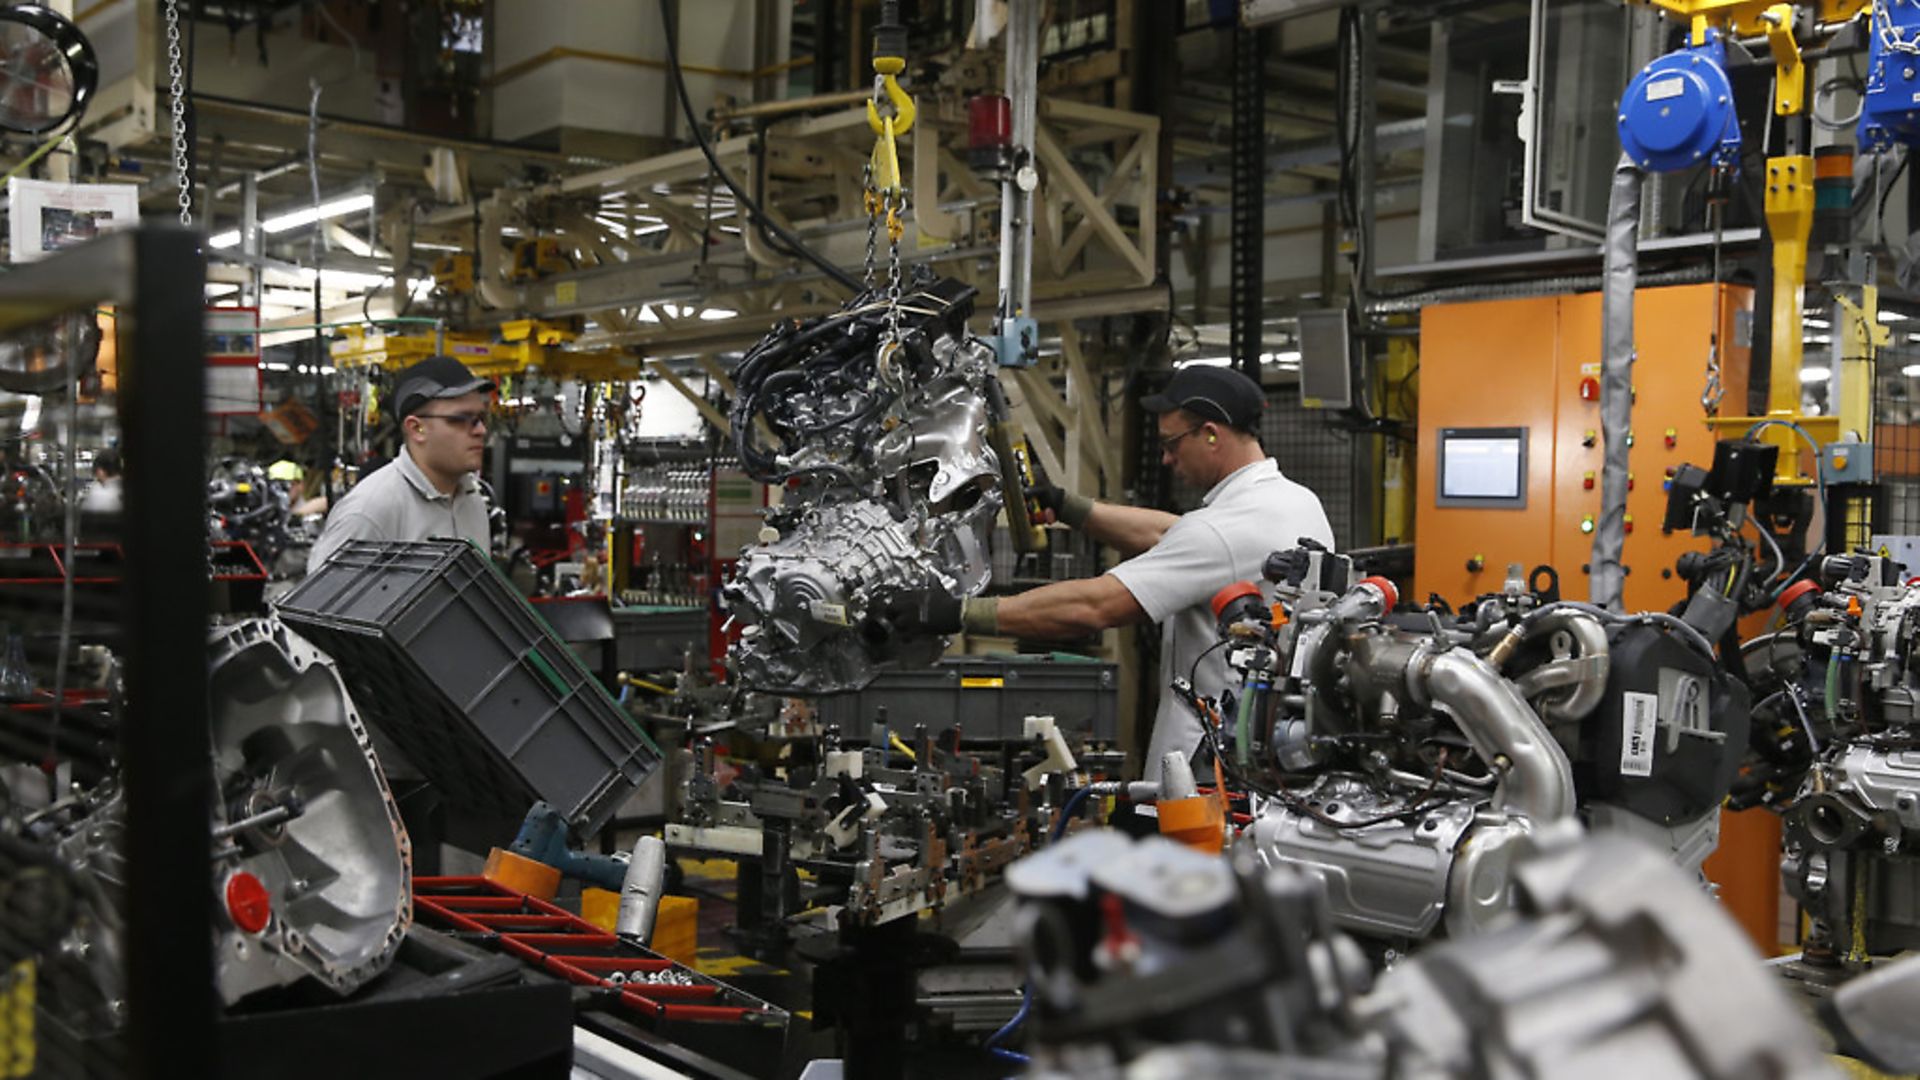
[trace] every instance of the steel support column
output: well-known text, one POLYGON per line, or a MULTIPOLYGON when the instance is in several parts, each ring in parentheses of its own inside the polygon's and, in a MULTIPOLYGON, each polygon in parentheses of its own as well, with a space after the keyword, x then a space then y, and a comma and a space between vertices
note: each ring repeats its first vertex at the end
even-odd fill
POLYGON ((1232 30, 1233 60, 1231 95, 1232 128, 1230 177, 1231 205, 1230 260, 1230 350, 1233 366, 1257 380, 1261 364, 1264 269, 1264 127, 1265 123, 1262 31, 1238 25, 1232 30))

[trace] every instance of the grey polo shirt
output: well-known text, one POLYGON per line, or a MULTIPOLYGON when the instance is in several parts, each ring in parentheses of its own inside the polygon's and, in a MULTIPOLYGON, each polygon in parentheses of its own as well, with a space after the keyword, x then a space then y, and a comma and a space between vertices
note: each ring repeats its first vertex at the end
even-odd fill
POLYGON ((1271 458, 1245 466, 1223 479, 1204 496, 1200 507, 1180 517, 1153 547, 1108 571, 1131 593, 1150 619, 1162 625, 1161 691, 1144 772, 1146 780, 1158 780, 1162 755, 1175 748, 1190 756, 1203 739, 1200 721, 1169 687, 1175 674, 1185 678, 1200 658, 1194 681, 1199 694, 1215 698, 1230 683, 1222 649, 1201 655, 1219 639, 1209 600, 1219 589, 1241 580, 1260 582, 1263 563, 1271 552, 1296 546, 1302 536, 1333 548, 1334 538, 1321 502, 1311 490, 1284 477, 1271 458))
POLYGON ((489 540, 488 509, 475 473, 467 473, 452 496, 439 492, 411 457, 410 449, 404 449, 394 460, 364 477, 331 509, 320 537, 313 545, 307 564, 309 574, 315 571, 349 540, 411 541, 438 538, 464 538, 486 548, 489 540))

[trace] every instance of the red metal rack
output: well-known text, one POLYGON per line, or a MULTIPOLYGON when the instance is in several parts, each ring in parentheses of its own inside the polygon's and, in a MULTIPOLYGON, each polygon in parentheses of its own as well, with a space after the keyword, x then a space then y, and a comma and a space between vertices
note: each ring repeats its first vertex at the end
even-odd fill
POLYGON ((415 877, 415 916, 429 924, 476 935, 526 963, 575 984, 617 992, 619 1003, 644 1017, 673 1021, 768 1022, 784 1026, 787 1014, 657 954, 627 942, 556 905, 477 876, 415 877), (672 970, 684 973, 691 983, 633 983, 612 977, 654 974, 672 970))

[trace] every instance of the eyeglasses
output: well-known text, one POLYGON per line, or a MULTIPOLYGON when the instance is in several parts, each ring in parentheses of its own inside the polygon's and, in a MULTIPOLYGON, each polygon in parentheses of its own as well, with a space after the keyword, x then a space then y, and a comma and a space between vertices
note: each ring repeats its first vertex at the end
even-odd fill
POLYGON ((484 425, 488 415, 486 410, 468 412, 438 413, 417 412, 411 415, 424 418, 437 418, 471 430, 477 429, 484 425))
POLYGON ((1169 454, 1173 452, 1180 441, 1202 430, 1207 425, 1201 424, 1183 432, 1170 436, 1160 437, 1159 442, 1162 453, 1169 454))

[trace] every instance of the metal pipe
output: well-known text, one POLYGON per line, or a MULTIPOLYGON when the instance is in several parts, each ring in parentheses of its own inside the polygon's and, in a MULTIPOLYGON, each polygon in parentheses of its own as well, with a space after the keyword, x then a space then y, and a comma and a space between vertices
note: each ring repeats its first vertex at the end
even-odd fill
MULTIPOLYGON (((765 225, 758 221, 750 220, 751 215, 740 214, 740 232, 746 252, 755 263, 774 269, 785 269, 795 260, 782 257, 767 244, 765 237, 765 225)), ((753 152, 749 154, 750 172, 748 181, 753 201, 762 208, 762 215, 772 218, 775 213, 769 206, 766 194, 765 158, 763 137, 756 136, 753 152)), ((792 231, 788 221, 775 219, 781 227, 792 231)))
MULTIPOLYGON (((1366 311, 1373 315, 1414 313, 1431 304, 1487 299, 1524 298, 1595 290, 1603 285, 1605 276, 1597 274, 1561 276, 1498 284, 1447 286, 1367 302, 1366 311)), ((1650 287, 1668 285, 1692 284, 1710 281, 1711 269, 1705 266, 1639 276, 1639 283, 1650 287)))
POLYGON ((744 104, 732 107, 716 106, 712 113, 715 123, 722 124, 734 120, 780 116, 801 112, 830 109, 862 104, 872 96, 869 89, 852 90, 820 94, 800 98, 744 104))
POLYGON ((1564 699, 1544 698, 1540 705, 1542 718, 1550 722, 1579 720, 1589 714, 1603 696, 1610 666, 1609 648, 1604 627, 1593 617, 1572 608, 1558 608, 1536 620, 1525 622, 1509 631, 1485 658, 1498 671, 1522 642, 1559 630, 1567 631, 1574 639, 1581 658, 1596 661, 1564 699))
POLYGON ((500 278, 495 262, 500 256, 497 239, 501 234, 501 220, 505 209, 498 192, 478 204, 479 217, 474 255, 476 288, 484 302, 493 308, 508 311, 517 310, 520 306, 518 294, 500 278), (488 259, 490 251, 494 259, 488 259))
POLYGON ((1028 317, 1032 299, 1032 249, 1033 227, 1032 194, 1037 182, 1035 163, 1037 124, 1036 117, 1040 0, 1012 0, 1008 14, 1006 88, 1010 103, 1014 162, 1002 184, 1002 213, 998 311, 1000 319, 1028 317))
POLYGON ((211 198, 216 200, 228 198, 242 190, 247 182, 260 183, 307 167, 307 160, 303 157, 288 159, 276 165, 247 174, 240 180, 223 185, 213 190, 211 198))
POLYGON ((241 249, 251 260, 248 265, 247 282, 243 289, 243 304, 258 309, 261 305, 264 287, 263 271, 258 261, 262 253, 258 197, 258 178, 251 174, 243 178, 240 186, 242 192, 241 249))
POLYGON ((1477 754, 1497 770, 1507 763, 1491 802, 1493 810, 1520 814, 1539 824, 1573 816, 1575 804, 1570 764, 1566 755, 1516 688, 1487 662, 1465 650, 1453 649, 1442 652, 1419 650, 1406 670, 1406 680, 1451 712, 1477 754))
POLYGON ((1627 440, 1631 421, 1634 344, 1634 316, 1641 192, 1645 174, 1625 153, 1616 164, 1609 198, 1608 229, 1604 244, 1601 401, 1603 451, 1601 508, 1591 551, 1590 600, 1611 612, 1621 610, 1624 575, 1622 564, 1629 465, 1627 440))

